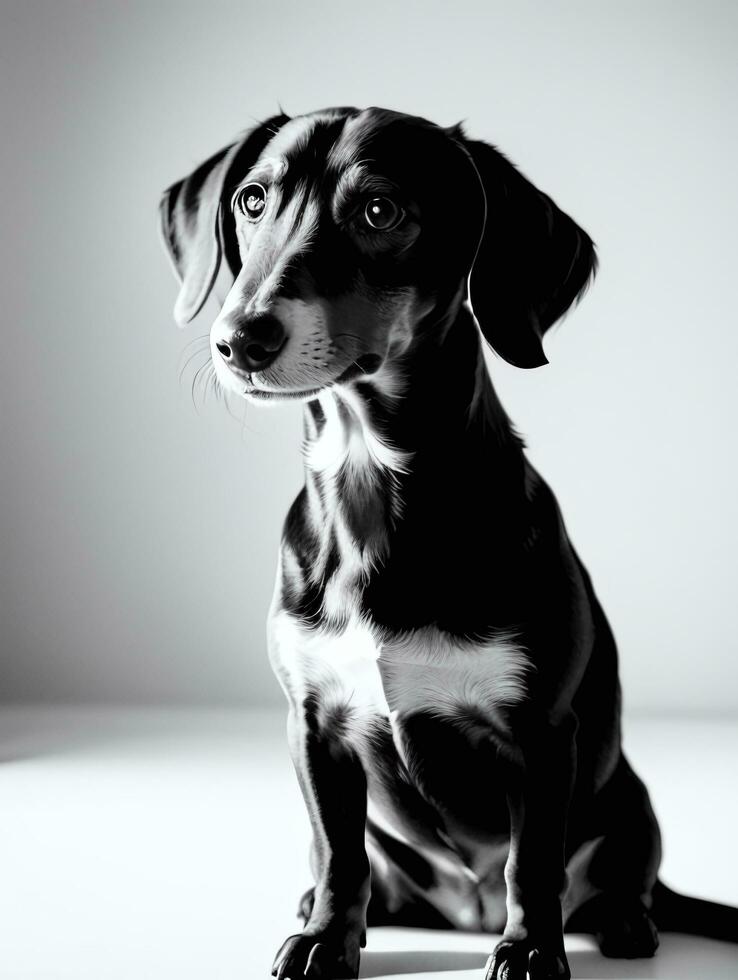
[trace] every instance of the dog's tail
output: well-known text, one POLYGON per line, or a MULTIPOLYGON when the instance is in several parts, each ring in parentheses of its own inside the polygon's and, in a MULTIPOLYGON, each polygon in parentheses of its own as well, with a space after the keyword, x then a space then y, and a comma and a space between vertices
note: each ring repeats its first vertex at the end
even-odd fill
POLYGON ((667 931, 699 936, 738 943, 738 908, 680 894, 670 889, 659 880, 653 888, 653 898, 652 915, 655 923, 659 930, 667 931))

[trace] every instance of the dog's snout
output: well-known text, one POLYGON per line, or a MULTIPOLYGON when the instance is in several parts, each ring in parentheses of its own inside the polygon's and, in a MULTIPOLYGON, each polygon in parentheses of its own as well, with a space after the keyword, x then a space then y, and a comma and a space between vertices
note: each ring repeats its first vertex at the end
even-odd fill
POLYGON ((226 338, 216 342, 215 346, 225 361, 236 368, 249 372, 262 371, 274 361, 286 343, 286 335, 283 327, 278 318, 270 314, 262 314, 245 321, 234 322, 231 334, 226 338))

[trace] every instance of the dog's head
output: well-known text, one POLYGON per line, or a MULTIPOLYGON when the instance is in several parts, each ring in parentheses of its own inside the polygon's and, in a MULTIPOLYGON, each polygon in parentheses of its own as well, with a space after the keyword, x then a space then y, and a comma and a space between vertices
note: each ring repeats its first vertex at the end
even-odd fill
POLYGON ((460 128, 444 129, 418 117, 372 108, 326 110, 299 117, 275 116, 205 162, 187 178, 165 191, 161 205, 163 235, 181 285, 174 316, 183 326, 199 312, 213 287, 223 255, 235 281, 211 330, 211 349, 217 376, 225 388, 256 398, 305 397, 360 374, 372 373, 404 354, 417 338, 441 328, 468 294, 483 335, 502 358, 523 368, 546 363, 540 338, 583 292, 595 268, 595 251, 589 236, 491 146, 467 139, 460 128))

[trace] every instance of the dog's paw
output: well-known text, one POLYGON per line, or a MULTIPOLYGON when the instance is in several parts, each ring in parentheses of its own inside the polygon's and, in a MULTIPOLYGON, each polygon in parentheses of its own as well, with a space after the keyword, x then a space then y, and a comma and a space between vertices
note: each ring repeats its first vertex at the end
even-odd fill
POLYGON ((570 980, 571 973, 565 953, 561 950, 557 952, 534 948, 530 954, 528 968, 530 980, 570 980))
POLYGON ((571 973, 563 950, 548 951, 544 948, 531 948, 530 943, 526 941, 503 940, 498 945, 489 959, 486 967, 485 980, 540 980, 570 980, 571 973))
POLYGON ((653 957, 659 945, 659 938, 656 926, 645 908, 641 904, 627 909, 611 909, 603 917, 596 935, 596 939, 602 954, 607 957, 632 959, 653 957))
POLYGON ((360 941, 353 942, 337 943, 335 939, 303 933, 289 937, 282 946, 276 956, 271 975, 279 980, 301 980, 304 976, 310 980, 354 980, 359 976, 360 941))
POLYGON ((529 953, 527 943, 503 940, 498 944, 487 962, 484 980, 526 980, 529 953))

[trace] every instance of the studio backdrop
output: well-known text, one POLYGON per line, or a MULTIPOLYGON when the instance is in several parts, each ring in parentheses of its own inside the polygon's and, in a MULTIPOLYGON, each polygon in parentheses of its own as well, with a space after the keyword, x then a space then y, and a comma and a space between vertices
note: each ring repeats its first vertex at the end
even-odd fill
POLYGON ((277 3, 6 3, 2 16, 2 305, 0 514, 2 542, 0 698, 9 701, 282 704, 282 696, 268 666, 264 633, 283 515, 301 483, 301 407, 222 406, 200 384, 214 303, 183 333, 171 319, 177 288, 158 239, 156 210, 161 191, 242 130, 283 107, 291 115, 329 105, 385 105, 450 125, 463 119, 470 135, 495 143, 597 241, 601 271, 586 299, 545 339, 550 366, 524 373, 490 355, 493 379, 539 470, 555 487, 572 539, 585 558, 619 640, 628 707, 653 712, 733 712, 738 706, 735 606, 738 478, 735 447, 738 347, 735 306, 738 147, 735 123, 737 5, 725 2, 521 3, 277 3))

